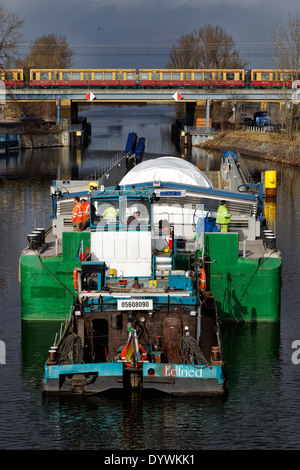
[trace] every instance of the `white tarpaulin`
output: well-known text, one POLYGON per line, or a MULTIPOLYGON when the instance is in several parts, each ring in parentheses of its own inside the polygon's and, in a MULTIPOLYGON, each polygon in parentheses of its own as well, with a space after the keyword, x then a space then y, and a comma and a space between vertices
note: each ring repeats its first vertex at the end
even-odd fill
POLYGON ((212 187, 211 183, 204 173, 191 163, 176 157, 167 156, 142 162, 129 171, 123 178, 120 183, 120 186, 151 182, 155 181, 177 183, 205 187, 212 187))

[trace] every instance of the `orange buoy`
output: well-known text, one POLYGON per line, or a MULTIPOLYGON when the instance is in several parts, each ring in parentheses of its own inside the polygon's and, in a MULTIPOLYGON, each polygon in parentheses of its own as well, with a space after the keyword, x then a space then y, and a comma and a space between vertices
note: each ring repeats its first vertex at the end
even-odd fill
POLYGON ((201 292, 203 292, 205 290, 206 282, 206 276, 204 268, 201 268, 199 279, 199 287, 201 292))
POLYGON ((73 271, 73 282, 74 288, 77 292, 78 284, 78 278, 77 267, 75 267, 73 271))

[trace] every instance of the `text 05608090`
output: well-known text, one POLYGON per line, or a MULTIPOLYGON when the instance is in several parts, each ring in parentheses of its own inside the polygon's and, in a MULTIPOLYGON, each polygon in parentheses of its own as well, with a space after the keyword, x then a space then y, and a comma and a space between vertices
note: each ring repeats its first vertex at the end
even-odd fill
POLYGON ((153 300, 151 299, 118 299, 118 310, 152 310, 153 308, 153 300))

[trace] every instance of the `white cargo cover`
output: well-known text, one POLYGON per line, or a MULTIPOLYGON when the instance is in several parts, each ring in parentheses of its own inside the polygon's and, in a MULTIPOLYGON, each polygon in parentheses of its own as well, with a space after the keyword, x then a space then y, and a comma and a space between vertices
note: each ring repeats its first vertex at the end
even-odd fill
POLYGON ((156 181, 176 183, 208 188, 213 186, 204 173, 191 163, 177 157, 166 156, 142 162, 129 171, 123 178, 119 184, 120 186, 152 182, 156 181))
POLYGON ((95 232, 91 233, 91 261, 105 261, 108 268, 116 269, 117 273, 117 277, 125 276, 132 277, 138 276, 145 277, 149 277, 153 274, 151 268, 152 264, 151 237, 151 232, 146 231, 130 232, 109 231, 105 232, 95 232))

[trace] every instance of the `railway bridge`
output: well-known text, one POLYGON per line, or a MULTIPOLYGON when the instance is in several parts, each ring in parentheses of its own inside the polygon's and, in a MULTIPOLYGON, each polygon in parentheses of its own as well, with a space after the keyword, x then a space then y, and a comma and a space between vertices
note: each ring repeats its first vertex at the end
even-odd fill
POLYGON ((57 123, 59 124, 62 117, 71 119, 72 115, 77 115, 78 103, 126 103, 130 104, 141 103, 158 103, 160 104, 181 102, 185 104, 186 108, 186 114, 197 116, 198 122, 197 127, 211 127, 210 122, 210 107, 213 102, 222 101, 241 102, 281 102, 292 99, 293 90, 245 89, 228 89, 224 90, 204 89, 130 89, 126 88, 122 89, 79 88, 73 89, 74 88, 22 89, 12 89, 6 90, 4 97, 6 102, 55 102, 57 111, 57 123))

